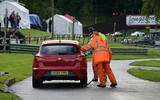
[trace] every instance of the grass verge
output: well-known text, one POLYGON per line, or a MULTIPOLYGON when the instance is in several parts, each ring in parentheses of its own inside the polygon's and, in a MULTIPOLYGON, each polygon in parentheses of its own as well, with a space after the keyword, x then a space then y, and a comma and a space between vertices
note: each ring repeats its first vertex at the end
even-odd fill
MULTIPOLYGON (((13 78, 13 76, 16 80, 16 82, 20 81, 30 76, 31 76, 32 72, 32 64, 33 56, 30 54, 24 54, 8 53, 0 53, 0 71, 10 72, 9 73, 9 74, 2 76, 0 74, 0 90, 3 91, 4 89, 3 85, 5 81, 9 79, 9 78, 13 78)), ((6 93, 0 92, 0 100, 21 100, 16 98, 18 97, 16 96, 15 95, 10 93, 6 93), (9 99, 12 98, 14 99, 9 99)))
POLYGON ((48 32, 45 32, 40 30, 30 29, 22 29, 22 33, 26 36, 28 37, 30 32, 31 37, 34 37, 39 36, 37 37, 44 36, 48 36, 52 35, 48 32))
POLYGON ((130 64, 130 65, 139 66, 153 67, 160 67, 160 60, 149 60, 145 61, 137 61, 130 64))
POLYGON ((10 93, 6 93, 0 92, 0 100, 23 100, 14 94, 10 93))
POLYGON ((145 70, 137 68, 132 68, 128 70, 128 73, 132 74, 132 75, 142 79, 156 82, 160 82, 160 71, 149 70, 145 70))

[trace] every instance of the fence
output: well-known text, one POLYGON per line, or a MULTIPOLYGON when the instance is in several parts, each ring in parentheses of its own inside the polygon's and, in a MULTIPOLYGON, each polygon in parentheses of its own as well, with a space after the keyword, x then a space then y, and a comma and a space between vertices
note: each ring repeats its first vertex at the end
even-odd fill
MULTIPOLYGON (((50 36, 42 36, 40 37, 26 37, 25 40, 26 42, 24 43, 29 44, 41 44, 42 41, 49 40, 51 39, 50 36)), ((74 40, 75 40, 79 41, 80 45, 83 45, 89 42, 91 38, 88 34, 84 35, 80 35, 76 34, 75 36, 74 34, 74 40)), ((72 40, 72 35, 54 35, 53 41, 54 40, 72 40)))
POLYGON ((0 38, 0 52, 8 52, 9 48, 10 39, 8 38, 6 38, 6 44, 4 44, 4 38, 0 38), (4 51, 4 46, 6 49, 4 51))
POLYGON ((148 54, 148 49, 144 48, 111 48, 114 55, 115 54, 139 54, 144 55, 148 54))
POLYGON ((36 51, 38 51, 39 47, 39 45, 31 45, 17 44, 10 44, 10 48, 9 52, 14 53, 32 53, 36 51))
MULTIPOLYGON (((10 48, 9 52, 16 53, 32 53, 36 51, 38 51, 39 47, 39 45, 30 45, 16 44, 10 44, 10 48)), ((113 54, 148 54, 148 49, 142 48, 111 48, 113 52, 113 54)))
MULTIPOLYGON (((42 43, 42 41, 50 39, 50 37, 34 37, 32 38, 26 37, 25 42, 27 44, 10 44, 8 43, 6 46, 6 50, 7 48, 6 52, 23 53, 32 53, 36 51, 38 51, 39 45, 41 41, 42 43), (28 43, 33 43, 33 41, 35 45, 32 44, 32 45, 28 43)), ((112 48, 113 54, 146 54, 148 53, 148 49, 144 48, 112 48)), ((87 35, 83 36, 85 35, 81 36, 83 35, 75 35, 74 39, 78 41, 79 41, 80 45, 82 45, 87 44, 90 40, 92 38, 87 35)), ((55 34, 54 39, 58 40, 57 39, 65 40, 63 39, 67 40, 71 40, 72 38, 72 36, 68 35, 56 35, 55 34)), ((3 38, 0 38, 0 52, 5 52, 3 51, 4 45, 2 44, 3 38)), ((107 40, 110 42, 112 42, 109 39, 107 40)), ((8 40, 9 43, 10 41, 8 40)))

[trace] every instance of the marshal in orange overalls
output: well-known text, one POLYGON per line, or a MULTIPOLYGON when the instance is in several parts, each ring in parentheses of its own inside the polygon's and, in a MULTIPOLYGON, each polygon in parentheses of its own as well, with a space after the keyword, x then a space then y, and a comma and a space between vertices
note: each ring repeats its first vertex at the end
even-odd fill
POLYGON ((107 46, 106 40, 105 42, 99 35, 95 33, 93 36, 93 39, 86 45, 81 48, 82 51, 88 51, 86 50, 92 49, 93 51, 93 65, 99 66, 98 67, 98 75, 100 79, 100 84, 101 86, 105 86, 106 83, 105 74, 103 71, 103 69, 104 69, 109 78, 109 80, 110 80, 112 84, 117 84, 116 80, 112 71, 109 65, 110 60, 109 53, 107 46))

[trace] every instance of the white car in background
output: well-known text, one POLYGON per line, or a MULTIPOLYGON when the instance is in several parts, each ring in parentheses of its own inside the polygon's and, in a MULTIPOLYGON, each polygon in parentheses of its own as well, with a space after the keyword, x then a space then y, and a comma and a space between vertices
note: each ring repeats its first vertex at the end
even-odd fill
POLYGON ((137 31, 133 33, 132 32, 131 36, 140 37, 145 35, 145 33, 143 32, 139 32, 137 31))
POLYGON ((112 34, 113 37, 116 37, 123 36, 123 33, 118 32, 114 32, 116 33, 112 34))

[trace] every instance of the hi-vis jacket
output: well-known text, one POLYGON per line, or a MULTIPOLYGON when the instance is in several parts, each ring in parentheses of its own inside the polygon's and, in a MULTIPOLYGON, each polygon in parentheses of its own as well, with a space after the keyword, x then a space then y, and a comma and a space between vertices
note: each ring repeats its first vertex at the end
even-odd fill
POLYGON ((86 45, 81 48, 82 51, 86 51, 90 49, 94 50, 93 51, 93 63, 94 65, 104 62, 109 62, 110 61, 108 47, 108 43, 105 41, 99 36, 94 36, 92 40, 86 45))

